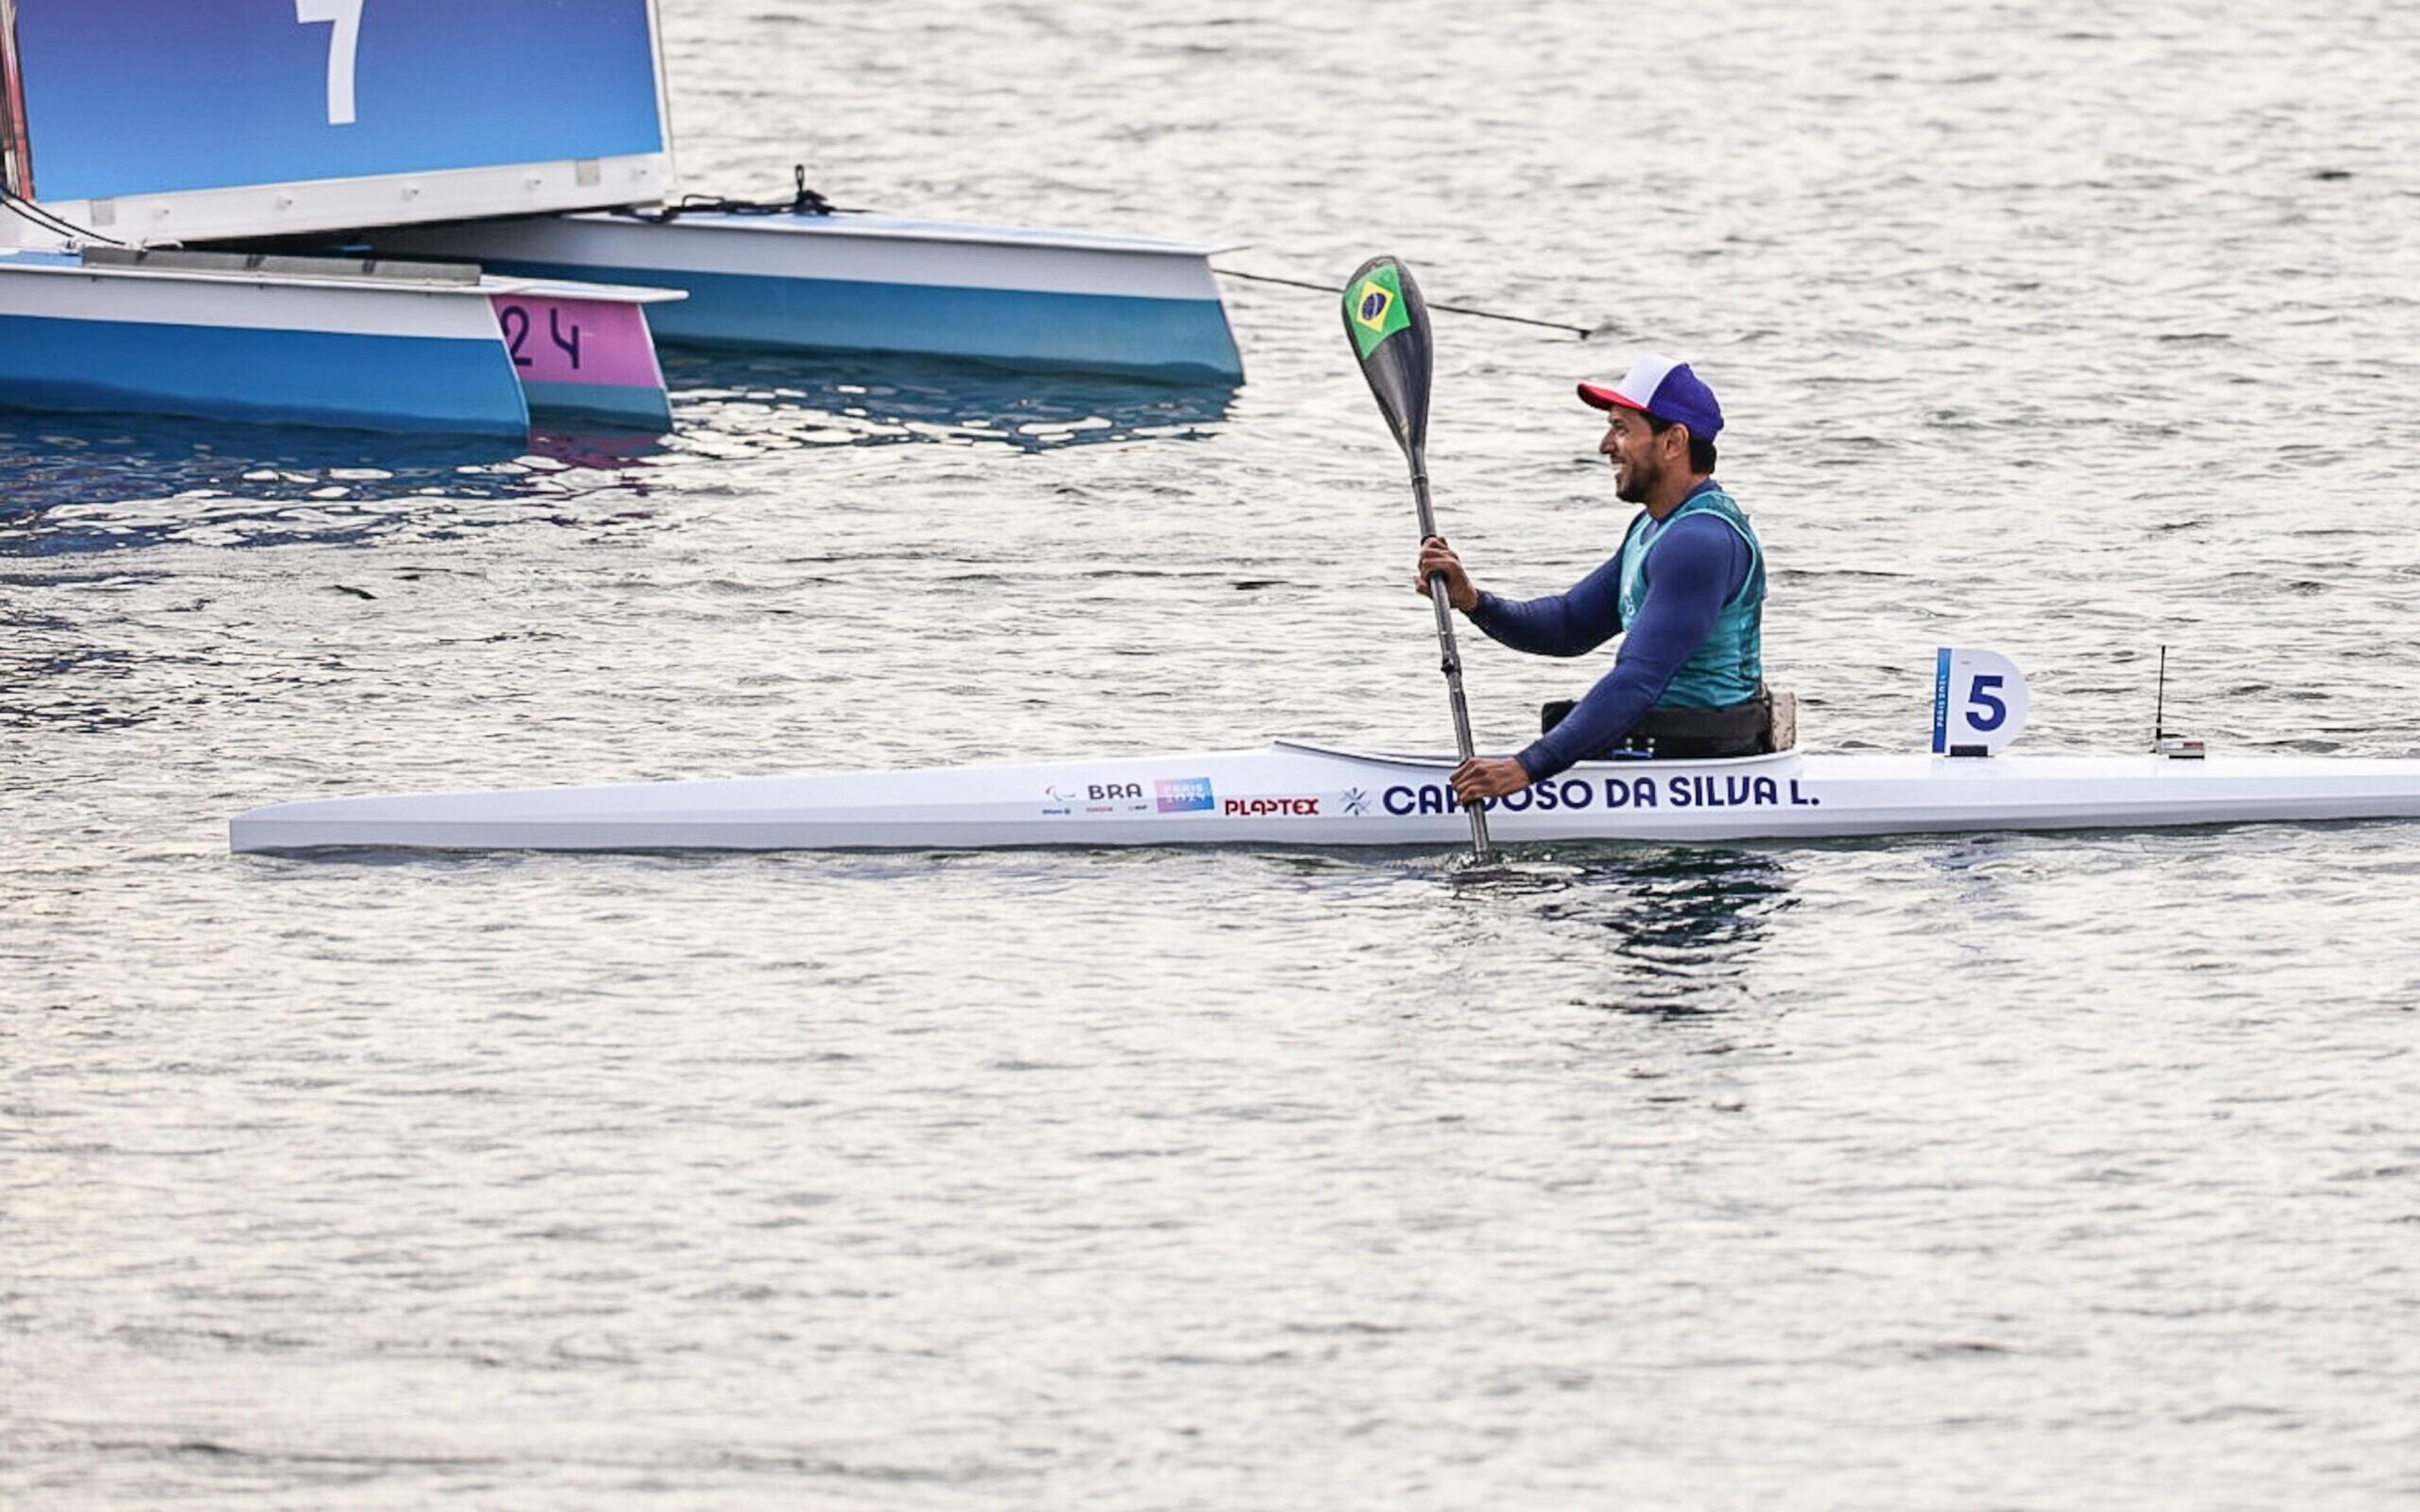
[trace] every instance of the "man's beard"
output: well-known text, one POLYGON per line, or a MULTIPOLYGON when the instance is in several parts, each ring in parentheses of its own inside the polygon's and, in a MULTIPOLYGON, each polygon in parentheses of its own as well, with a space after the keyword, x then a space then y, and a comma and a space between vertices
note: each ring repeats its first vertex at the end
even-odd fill
POLYGON ((1617 497, 1625 502, 1643 503, 1651 497, 1655 480, 1648 464, 1642 461, 1633 465, 1626 481, 1622 481, 1621 471, 1617 465, 1617 497))

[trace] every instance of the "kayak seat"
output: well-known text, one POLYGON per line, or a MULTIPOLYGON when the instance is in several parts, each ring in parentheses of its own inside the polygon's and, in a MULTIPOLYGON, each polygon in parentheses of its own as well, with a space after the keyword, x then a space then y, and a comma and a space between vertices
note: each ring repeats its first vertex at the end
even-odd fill
MULTIPOLYGON (((1793 690, 1767 688, 1749 700, 1718 708, 1652 708, 1615 747, 1597 754, 1599 758, 1688 760, 1727 759, 1789 750, 1796 745, 1797 699, 1793 690)), ((1541 707, 1541 733, 1552 731, 1576 707, 1575 700, 1555 700, 1541 707)))

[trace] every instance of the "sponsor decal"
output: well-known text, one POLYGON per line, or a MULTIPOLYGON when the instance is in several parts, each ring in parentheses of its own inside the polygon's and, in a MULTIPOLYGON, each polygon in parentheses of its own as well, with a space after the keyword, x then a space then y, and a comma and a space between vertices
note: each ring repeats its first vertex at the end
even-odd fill
POLYGON ((1204 777, 1156 780, 1155 786, 1156 812, 1169 813, 1216 810, 1217 803, 1210 779, 1204 777))
MULTIPOLYGON (((1552 779, 1505 797, 1484 800, 1485 810, 1515 813, 1601 809, 1611 810, 1819 807, 1821 798, 1804 789, 1799 779, 1756 775, 1680 775, 1660 779, 1653 776, 1552 779)), ((1380 796, 1381 808, 1393 817, 1460 813, 1462 806, 1449 783, 1388 786, 1380 796)))
POLYGON ((1320 811, 1320 798, 1310 796, 1284 796, 1279 797, 1227 798, 1221 811, 1224 817, 1316 817, 1320 811))
POLYGON ((1047 815, 1064 815, 1080 811, 1087 814, 1150 813, 1154 803, 1140 781, 1104 781, 1100 782, 1058 782, 1046 787, 1043 812, 1047 815))
POLYGON ((1151 811, 1152 805, 1140 781, 1111 781, 1086 784, 1084 792, 1086 812, 1094 814, 1151 811))
POLYGON ((1372 801, 1372 794, 1357 788, 1348 788, 1342 795, 1343 810, 1350 816, 1362 816, 1368 813, 1372 801))

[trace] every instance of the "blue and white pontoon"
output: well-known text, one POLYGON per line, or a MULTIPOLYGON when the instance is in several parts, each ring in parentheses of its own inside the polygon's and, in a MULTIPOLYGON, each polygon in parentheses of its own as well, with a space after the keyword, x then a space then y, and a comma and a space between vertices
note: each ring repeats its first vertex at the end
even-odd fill
POLYGON ((1242 368, 1202 247, 1162 241, 845 215, 585 214, 664 204, 676 189, 653 0, 486 0, 478 6, 372 7, 365 0, 192 8, 169 26, 129 0, 0 0, 0 404, 35 409, 111 409, 401 429, 526 430, 527 415, 657 430, 671 424, 649 325, 691 345, 933 356, 1233 384, 1242 368), (208 248, 224 255, 332 246, 355 265, 231 267, 155 257, 101 271, 78 251, 208 248), (375 265, 424 257, 493 262, 518 283, 383 276, 357 254, 375 244, 375 265))
POLYGON ((0 406, 60 411, 137 411, 225 420, 516 437, 528 434, 532 410, 627 429, 669 429, 670 407, 640 309, 679 299, 678 292, 482 276, 477 269, 452 265, 85 248, 77 253, 0 250, 0 406), (572 369, 565 347, 578 348, 582 365, 572 369))
POLYGON ((1186 242, 841 212, 770 215, 684 211, 667 220, 603 213, 401 228, 378 235, 379 249, 409 257, 458 256, 495 270, 538 276, 680 288, 689 298, 649 314, 659 341, 711 348, 863 353, 970 359, 1000 365, 1233 384, 1242 381, 1242 363, 1207 259, 1215 248, 1186 242))

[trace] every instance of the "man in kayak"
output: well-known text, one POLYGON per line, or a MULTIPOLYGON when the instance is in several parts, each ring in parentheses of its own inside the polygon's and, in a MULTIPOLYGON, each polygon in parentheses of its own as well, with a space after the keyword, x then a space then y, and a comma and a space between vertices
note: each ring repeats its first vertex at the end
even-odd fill
POLYGON ((1578 762, 1618 751, 1670 758, 1735 757, 1771 748, 1772 711, 1761 675, 1761 620, 1766 579, 1762 551, 1748 519, 1713 477, 1723 418, 1714 392, 1683 363, 1647 355, 1614 385, 1578 384, 1579 397, 1606 415, 1607 428, 1597 449, 1615 469, 1617 497, 1642 506, 1615 555, 1564 594, 1516 602, 1477 589, 1443 537, 1424 541, 1414 583, 1425 597, 1430 575, 1443 573, 1450 603, 1487 637, 1517 650, 1557 656, 1580 656, 1620 633, 1625 636, 1613 667, 1575 705, 1548 705, 1545 733, 1512 758, 1472 758, 1451 774, 1457 795, 1466 803, 1515 793, 1578 762))

